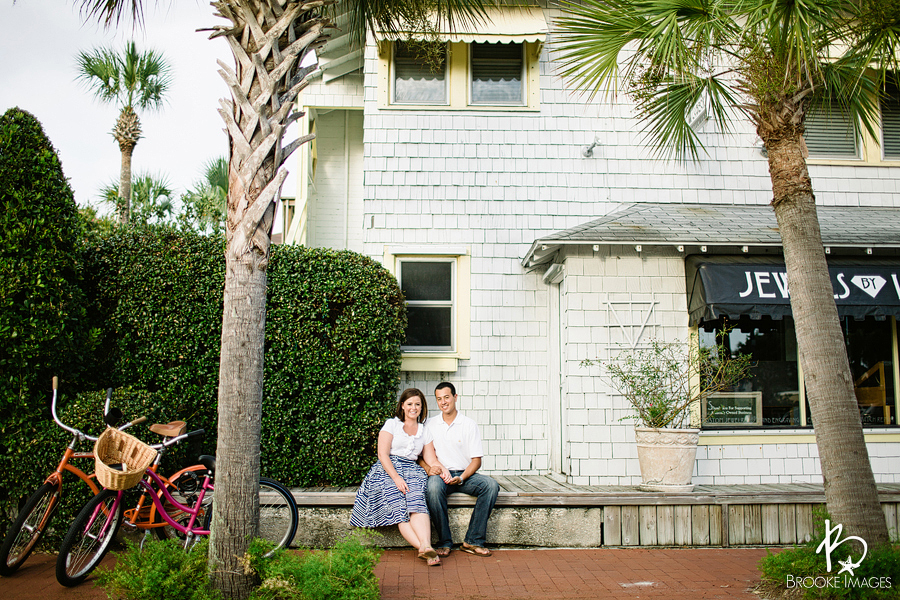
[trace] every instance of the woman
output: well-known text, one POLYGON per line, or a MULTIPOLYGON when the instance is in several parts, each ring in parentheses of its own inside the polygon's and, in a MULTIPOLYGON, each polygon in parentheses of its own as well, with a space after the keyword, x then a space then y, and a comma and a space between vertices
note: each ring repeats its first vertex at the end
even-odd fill
POLYGON ((450 479, 449 471, 437 462, 432 439, 422 424, 428 414, 424 395, 419 389, 411 388, 401 392, 393 417, 386 422, 379 434, 377 445, 378 460, 369 471, 359 488, 351 514, 350 525, 361 527, 382 527, 396 524, 401 534, 418 552, 418 557, 432 567, 442 563, 431 545, 430 521, 425 499, 426 472, 415 462, 421 453, 429 464, 435 464, 442 469, 441 476, 450 479))

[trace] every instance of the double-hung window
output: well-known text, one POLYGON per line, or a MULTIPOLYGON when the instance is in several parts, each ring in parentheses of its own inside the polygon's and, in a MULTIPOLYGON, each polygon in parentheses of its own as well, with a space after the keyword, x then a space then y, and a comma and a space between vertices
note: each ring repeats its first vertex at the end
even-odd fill
POLYGON ((393 54, 393 102, 399 104, 447 104, 447 64, 446 44, 428 45, 412 44, 400 41, 394 43, 393 54))
POLYGON ((456 280, 456 258, 404 258, 399 260, 399 282, 407 303, 407 335, 403 347, 403 351, 453 351, 455 347, 455 312, 454 307, 456 280))
POLYGON ((524 72, 525 64, 523 43, 477 43, 470 44, 470 67, 471 79, 470 100, 471 104, 497 105, 524 105, 524 72))
POLYGON ((468 248, 461 246, 424 246, 385 246, 384 263, 396 277, 406 300, 407 314, 406 338, 402 346, 402 371, 452 372, 457 370, 459 360, 470 358, 471 313, 470 294, 471 262, 468 248))

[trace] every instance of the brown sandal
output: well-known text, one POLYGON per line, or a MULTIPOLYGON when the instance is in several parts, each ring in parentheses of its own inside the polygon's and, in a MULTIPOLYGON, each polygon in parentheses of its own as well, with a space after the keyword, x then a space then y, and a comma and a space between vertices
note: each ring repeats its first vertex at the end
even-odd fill
POLYGON ((492 555, 492 552, 488 549, 484 547, 477 546, 473 546, 463 543, 460 548, 461 551, 478 556, 484 557, 488 557, 492 555))
POLYGON ((417 558, 424 560, 427 562, 432 559, 437 558, 438 556, 434 549, 430 548, 420 553, 417 556, 417 558))
POLYGON ((448 557, 451 551, 451 548, 447 547, 443 547, 439 548, 436 548, 435 551, 439 557, 448 557))

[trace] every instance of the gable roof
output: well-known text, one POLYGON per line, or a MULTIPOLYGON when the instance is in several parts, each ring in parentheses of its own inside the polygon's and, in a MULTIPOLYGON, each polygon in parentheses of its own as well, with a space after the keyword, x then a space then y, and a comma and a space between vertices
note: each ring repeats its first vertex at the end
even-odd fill
MULTIPOLYGON (((551 262, 562 247, 568 245, 605 245, 680 246, 682 251, 690 247, 732 247, 781 248, 781 239, 773 208, 768 205, 680 204, 668 203, 631 203, 619 205, 605 216, 535 240, 521 263, 528 269, 551 262)), ((836 248, 891 248, 893 255, 900 247, 900 208, 816 206, 824 246, 836 248)))

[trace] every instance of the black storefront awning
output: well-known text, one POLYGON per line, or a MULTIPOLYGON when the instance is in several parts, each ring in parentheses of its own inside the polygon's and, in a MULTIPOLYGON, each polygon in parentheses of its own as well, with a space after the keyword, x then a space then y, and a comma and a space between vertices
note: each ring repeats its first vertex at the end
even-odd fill
MULTIPOLYGON (((706 320, 715 320, 724 316, 736 318, 744 314, 756 319, 766 315, 776 319, 791 315, 790 298, 784 261, 770 257, 723 256, 688 256, 686 262, 688 305, 691 326, 706 320)), ((900 261, 839 259, 827 261, 839 315, 860 319, 870 316, 881 318, 892 316, 900 317, 900 261)))

